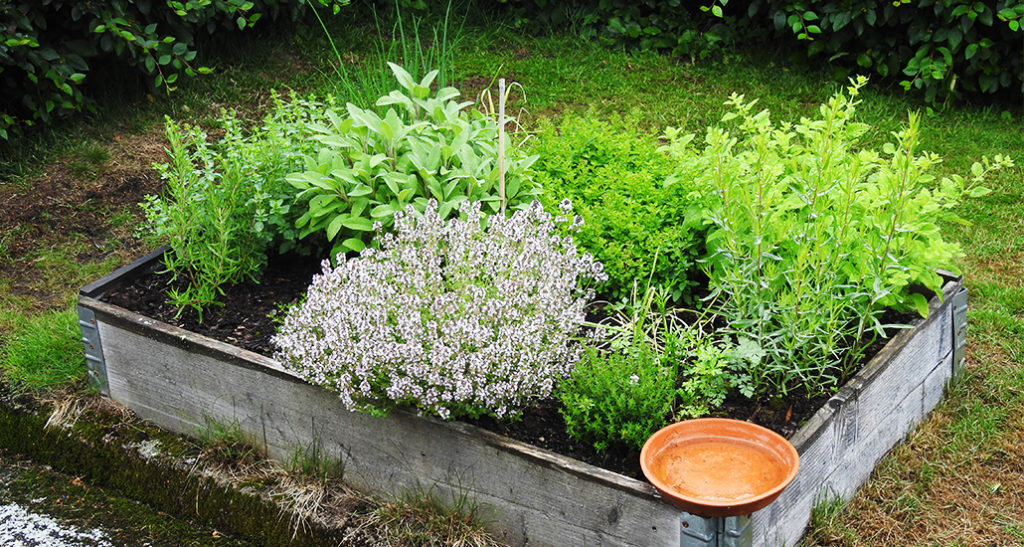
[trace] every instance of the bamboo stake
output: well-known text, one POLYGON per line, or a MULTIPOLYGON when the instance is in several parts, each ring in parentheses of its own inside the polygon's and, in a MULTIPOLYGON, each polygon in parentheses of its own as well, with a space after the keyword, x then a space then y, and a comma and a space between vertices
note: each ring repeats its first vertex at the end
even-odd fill
POLYGON ((499 185, 500 207, 502 216, 504 216, 506 207, 505 182, 505 83, 505 79, 501 78, 498 83, 499 85, 499 122, 498 139, 499 185))

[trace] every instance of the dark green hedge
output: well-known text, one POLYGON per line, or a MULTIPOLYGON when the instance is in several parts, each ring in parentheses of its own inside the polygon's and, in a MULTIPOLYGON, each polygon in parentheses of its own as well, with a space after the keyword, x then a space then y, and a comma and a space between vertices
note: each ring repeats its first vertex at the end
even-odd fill
POLYGON ((703 57, 725 43, 761 44, 771 47, 791 47, 805 55, 809 63, 828 63, 842 72, 870 72, 899 83, 906 88, 920 90, 927 102, 961 94, 983 94, 1024 92, 1024 33, 1021 29, 1024 0, 839 0, 813 1, 774 0, 683 2, 676 0, 615 0, 554 2, 547 0, 502 0, 520 20, 555 26, 575 25, 585 34, 599 34, 640 48, 671 51, 684 56, 703 57))
MULTIPOLYGON (((180 76, 205 72, 210 69, 195 65, 198 39, 215 34, 249 29, 262 18, 296 20, 309 6, 304 0, 14 0, 0 3, 0 127, 0 139, 8 139, 12 131, 89 107, 89 99, 82 91, 89 77, 91 66, 103 59, 113 59, 126 72, 147 76, 155 90, 171 91, 180 76)), ((321 4, 340 4, 330 0, 315 0, 321 4)))

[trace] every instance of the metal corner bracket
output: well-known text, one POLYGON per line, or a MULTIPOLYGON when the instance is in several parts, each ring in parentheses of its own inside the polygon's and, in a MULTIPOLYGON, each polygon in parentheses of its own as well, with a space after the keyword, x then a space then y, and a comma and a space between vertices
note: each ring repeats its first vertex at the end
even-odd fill
POLYGON ((84 346, 84 352, 90 383, 104 396, 110 397, 109 386, 98 326, 96 320, 95 312, 91 309, 79 305, 77 308, 81 333, 81 340, 84 346))
POLYGON ((751 514, 726 517, 702 517, 684 512, 680 512, 680 547, 749 547, 753 541, 753 532, 751 514))
POLYGON ((955 378, 961 375, 964 370, 967 327, 968 291, 964 286, 952 296, 952 331, 953 353, 953 377, 955 378))

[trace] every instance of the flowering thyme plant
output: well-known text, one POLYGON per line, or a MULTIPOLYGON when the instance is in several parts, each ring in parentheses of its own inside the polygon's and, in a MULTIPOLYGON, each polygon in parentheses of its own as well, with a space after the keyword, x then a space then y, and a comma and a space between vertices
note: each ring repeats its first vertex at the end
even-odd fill
POLYGON ((509 217, 487 217, 485 229, 479 202, 461 204, 459 218, 444 220, 432 200, 421 214, 409 207, 395 215, 395 233, 380 235, 380 249, 366 248, 358 258, 347 260, 339 254, 337 269, 324 262, 324 274, 315 276, 303 304, 290 311, 274 341, 278 359, 309 382, 337 391, 348 408, 381 415, 395 405, 409 405, 445 419, 490 414, 499 418, 513 413, 530 398, 549 396, 557 380, 566 376, 580 357, 581 350, 570 342, 585 317, 584 306, 593 291, 580 288, 585 277, 599 282, 605 279, 602 267, 589 253, 580 253, 570 237, 559 237, 556 224, 582 222, 568 219, 572 204, 563 202, 563 215, 552 217, 538 203, 509 217))

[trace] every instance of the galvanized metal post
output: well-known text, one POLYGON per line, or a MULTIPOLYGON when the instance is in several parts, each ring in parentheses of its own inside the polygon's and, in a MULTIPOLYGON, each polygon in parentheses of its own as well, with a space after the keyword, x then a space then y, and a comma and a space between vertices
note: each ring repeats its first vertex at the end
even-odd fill
POLYGON ((702 517, 682 512, 680 519, 680 547, 750 547, 752 543, 752 526, 751 514, 726 517, 702 517))
POLYGON ((94 311, 78 305, 79 322, 85 353, 85 358, 90 382, 103 396, 110 396, 109 388, 99 331, 96 320, 94 311))
POLYGON ((964 287, 952 296, 952 320, 953 362, 953 378, 960 376, 964 372, 967 322, 968 290, 964 287))

